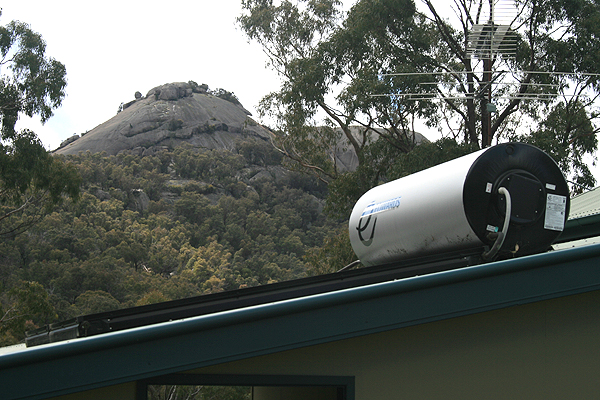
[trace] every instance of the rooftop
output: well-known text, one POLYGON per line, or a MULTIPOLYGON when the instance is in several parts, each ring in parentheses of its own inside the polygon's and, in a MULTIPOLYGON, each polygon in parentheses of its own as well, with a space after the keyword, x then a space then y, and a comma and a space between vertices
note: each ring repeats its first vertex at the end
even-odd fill
POLYGON ((274 301, 122 330, 94 336, 36 346, 0 356, 0 381, 5 399, 31 398, 36 399, 143 379, 263 355, 462 316, 592 291, 600 289, 600 244, 438 272, 274 301))
MULTIPOLYGON (((29 337, 35 347, 13 346, 0 350, 0 382, 6 399, 42 398, 193 369, 230 361, 380 332, 508 307, 598 290, 600 286, 600 245, 596 244, 484 264, 479 259, 477 251, 455 257, 422 259, 409 263, 366 268, 269 285, 80 317, 34 333, 29 337), (211 346, 197 346, 208 342, 211 346)), ((600 191, 574 198, 569 219, 559 241, 579 240, 600 235, 600 208, 595 198, 600 191)))

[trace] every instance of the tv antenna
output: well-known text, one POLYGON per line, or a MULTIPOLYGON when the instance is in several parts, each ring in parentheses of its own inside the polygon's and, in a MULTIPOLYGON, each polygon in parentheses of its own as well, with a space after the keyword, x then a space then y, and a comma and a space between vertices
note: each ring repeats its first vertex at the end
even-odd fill
POLYGON ((499 61, 508 61, 516 58, 519 39, 518 33, 511 28, 519 13, 514 0, 489 0, 488 11, 480 4, 479 8, 465 18, 473 23, 466 39, 466 56, 471 60, 477 60, 475 69, 460 71, 449 71, 394 73, 381 74, 379 79, 398 77, 415 77, 422 81, 416 84, 417 90, 373 95, 409 101, 432 101, 439 100, 455 103, 460 101, 479 102, 481 118, 482 147, 490 146, 492 141, 492 114, 497 111, 496 101, 518 102, 522 100, 543 101, 554 101, 561 86, 557 83, 544 83, 547 79, 535 79, 536 76, 550 75, 555 76, 567 75, 576 76, 600 76, 600 74, 590 74, 559 72, 527 71, 512 72, 508 70, 495 70, 493 65, 499 61), (508 90, 512 87, 522 90, 508 90))

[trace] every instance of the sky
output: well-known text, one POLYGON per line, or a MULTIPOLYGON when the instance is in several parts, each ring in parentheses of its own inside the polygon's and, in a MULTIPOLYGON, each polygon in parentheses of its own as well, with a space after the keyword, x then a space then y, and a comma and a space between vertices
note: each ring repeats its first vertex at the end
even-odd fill
MULTIPOLYGON (((121 103, 133 100, 136 91, 146 94, 150 89, 166 83, 192 80, 200 84, 205 83, 212 89, 222 88, 234 93, 245 107, 258 120, 257 107, 261 98, 278 89, 280 82, 276 72, 266 65, 267 58, 259 44, 249 41, 236 23, 236 18, 242 14, 241 0, 170 0, 162 3, 138 0, 109 0, 97 1, 67 0, 0 0, 0 26, 16 19, 28 23, 31 29, 41 34, 47 45, 46 54, 66 65, 67 77, 66 98, 49 121, 42 125, 38 118, 30 119, 23 116, 16 127, 33 129, 48 150, 56 149, 62 141, 76 134, 87 132, 115 115, 121 103)), ((422 133, 431 140, 438 139, 437 129, 422 133)), ((592 168, 596 179, 600 181, 600 165, 592 168)), ((356 0, 343 0, 345 10, 349 9, 356 0)))
MULTIPOLYGON (((34 130, 48 151, 58 148, 61 142, 75 134, 85 133, 114 116, 122 102, 133 101, 136 90, 145 95, 153 88, 166 83, 194 81, 200 84, 205 83, 212 89, 222 88, 234 93, 247 110, 260 120, 256 110, 260 99, 279 88, 280 82, 276 72, 266 66, 267 58, 260 45, 247 39, 235 21, 242 13, 241 0, 172 0, 162 3, 138 0, 105 0, 101 1, 65 0, 0 0, 0 26, 16 20, 27 23, 32 30, 41 34, 47 45, 46 54, 65 64, 67 72, 66 99, 43 126, 37 118, 21 117, 17 127, 34 130)), ((437 130, 423 132, 424 125, 419 131, 433 141, 439 137, 437 130)), ((357 0, 342 0, 344 9, 348 10, 357 0)))
POLYGON ((139 91, 144 95, 152 88, 166 83, 192 80, 200 84, 205 83, 212 89, 222 88, 234 93, 245 107, 257 118, 256 108, 261 98, 280 86, 276 72, 266 67, 266 57, 257 43, 250 43, 236 23, 236 19, 241 13, 241 0, 172 0, 164 2, 129 0, 78 1, 56 0, 0 0, 1 13, 0 24, 5 25, 15 19, 29 24, 31 29, 41 34, 47 45, 46 54, 65 64, 67 72, 66 96, 61 106, 43 127, 38 119, 21 118, 18 127, 32 129, 49 151, 56 148, 68 137, 88 131, 114 116, 121 102, 133 101, 135 92, 139 91))

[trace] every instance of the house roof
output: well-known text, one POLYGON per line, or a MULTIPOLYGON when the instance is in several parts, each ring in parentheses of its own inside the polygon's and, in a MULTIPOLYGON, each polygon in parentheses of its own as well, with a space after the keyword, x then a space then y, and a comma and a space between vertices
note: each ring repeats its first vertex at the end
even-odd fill
MULTIPOLYGON (((0 353, 0 385, 5 399, 40 399, 173 373, 211 365, 430 322, 600 289, 600 244, 484 264, 473 265, 472 255, 448 260, 426 260, 425 264, 395 265, 368 268, 245 290, 207 296, 90 316, 100 321, 114 321, 106 333, 27 348, 20 346, 2 349, 0 353)), ((570 217, 559 240, 564 242, 600 234, 599 191, 573 199, 570 217)), ((67 323, 59 329, 70 329, 67 323)))
POLYGON ((591 216, 600 214, 600 187, 598 187, 589 191, 578 195, 572 198, 570 208, 569 219, 577 219, 591 216))
POLYGON ((293 349, 460 316, 600 289, 600 244, 446 271, 281 300, 89 337, 38 346, 0 356, 0 381, 5 399, 37 399, 127 382, 267 354, 293 349))
MULTIPOLYGON (((597 243, 599 241, 591 239, 600 235, 598 228, 600 224, 600 187, 599 187, 584 193, 576 196, 571 199, 570 206, 569 217, 565 225, 565 229, 556 242, 559 243, 574 242, 571 246, 577 246, 597 243)), ((561 245, 554 248, 565 248, 569 246, 561 245)))

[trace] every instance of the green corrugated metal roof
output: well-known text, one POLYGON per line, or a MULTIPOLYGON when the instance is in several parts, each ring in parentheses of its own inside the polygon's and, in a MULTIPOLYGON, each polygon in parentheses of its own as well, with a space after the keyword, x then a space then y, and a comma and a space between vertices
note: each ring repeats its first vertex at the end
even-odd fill
POLYGON ((572 242, 568 245, 564 245, 554 246, 555 249, 564 248, 571 245, 576 246, 586 245, 597 242, 593 240, 586 240, 600 235, 600 186, 590 191, 577 196, 571 199, 570 206, 569 217, 565 225, 565 229, 555 243, 561 243, 572 242))
POLYGON ((576 196, 571 199, 569 219, 576 219, 600 214, 600 186, 594 189, 582 194, 576 196))
POLYGON ((0 356, 0 384, 3 399, 38 399, 157 376, 292 349, 465 315, 600 289, 600 244, 470 267, 298 298, 153 325, 112 333, 40 346, 0 356))

